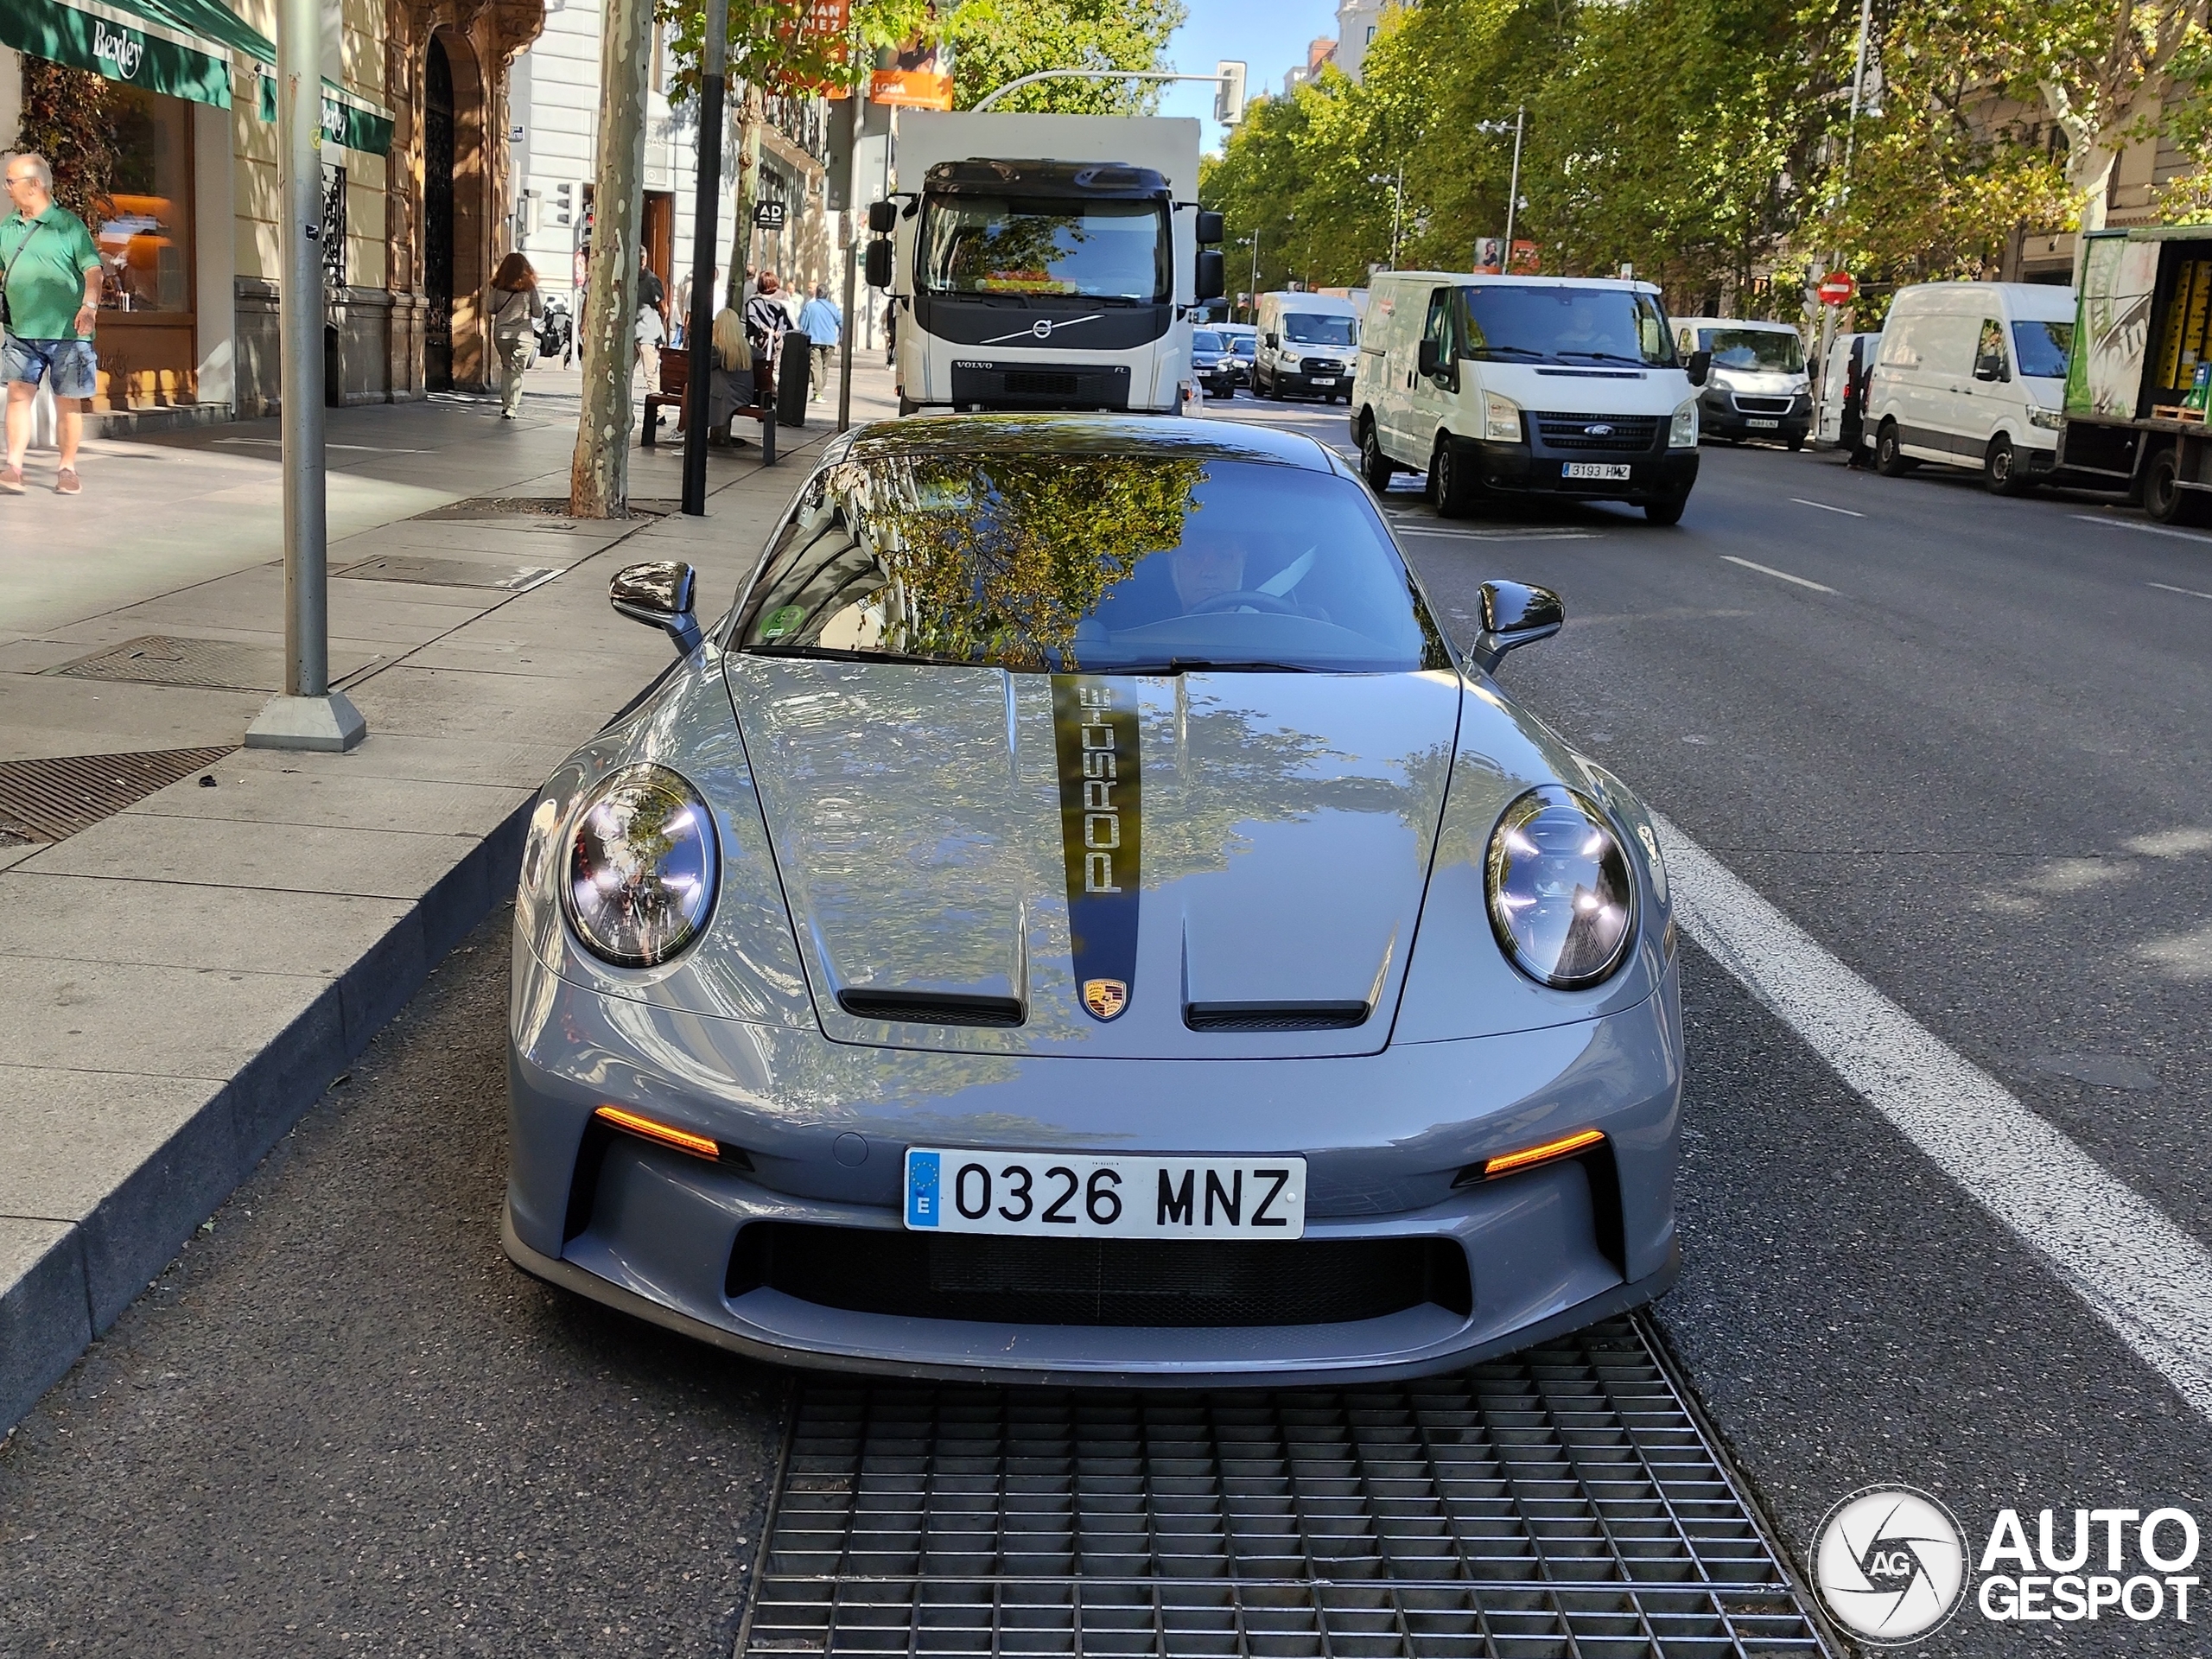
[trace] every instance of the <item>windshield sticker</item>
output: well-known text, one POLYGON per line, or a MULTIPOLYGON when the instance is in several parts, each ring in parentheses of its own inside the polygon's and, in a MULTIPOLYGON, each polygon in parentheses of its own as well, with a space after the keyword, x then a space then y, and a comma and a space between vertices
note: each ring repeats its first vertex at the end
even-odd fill
POLYGON ((805 622, 807 613, 804 606, 794 604, 783 607, 772 613, 762 623, 760 631, 760 638, 764 640, 772 640, 797 631, 805 622))
POLYGON ((1133 998, 1139 921, 1141 802, 1136 697, 1128 683, 1095 676, 1054 675, 1052 692, 1073 974, 1084 1008, 1093 1018, 1106 1023, 1121 1015, 1133 998))

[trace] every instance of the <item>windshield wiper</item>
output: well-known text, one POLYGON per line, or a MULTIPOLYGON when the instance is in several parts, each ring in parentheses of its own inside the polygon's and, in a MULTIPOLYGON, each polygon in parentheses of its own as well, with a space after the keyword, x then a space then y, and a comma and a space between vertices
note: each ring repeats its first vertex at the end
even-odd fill
POLYGON ((1191 671, 1306 673, 1328 671, 1306 665, 1248 659, 1224 660, 1179 656, 1171 658, 1162 664, 1112 664, 1099 671, 1135 675, 1171 675, 1191 671))
POLYGON ((835 648, 818 645, 755 644, 741 647, 746 653, 774 657, 837 661, 941 666, 984 666, 963 660, 899 652, 850 648, 835 648))
POLYGON ((1610 352, 1564 349, 1557 353, 1562 357, 1581 357, 1593 359, 1624 363, 1640 368, 1656 365, 1641 358, 1634 358, 1610 352))
POLYGON ((1541 360, 1550 355, 1536 349, 1513 345, 1485 345, 1473 349, 1473 355, 1484 358, 1510 354, 1515 356, 1541 360))

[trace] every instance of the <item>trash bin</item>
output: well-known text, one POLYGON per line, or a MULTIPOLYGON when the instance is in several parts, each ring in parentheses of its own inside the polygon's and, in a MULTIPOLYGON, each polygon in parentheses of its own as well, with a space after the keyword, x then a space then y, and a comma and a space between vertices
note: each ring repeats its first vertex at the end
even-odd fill
POLYGON ((794 331, 785 334, 779 342, 776 366, 776 409, 779 425, 792 429, 805 427, 809 403, 810 356, 805 336, 794 331))

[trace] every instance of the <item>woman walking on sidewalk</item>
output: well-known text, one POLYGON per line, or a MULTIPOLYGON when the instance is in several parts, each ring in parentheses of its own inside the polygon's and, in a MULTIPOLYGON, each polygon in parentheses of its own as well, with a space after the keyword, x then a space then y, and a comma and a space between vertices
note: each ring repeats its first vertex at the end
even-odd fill
POLYGON ((503 420, 518 419, 523 377, 537 353, 537 324, 544 309, 533 267, 520 252, 510 252, 493 276, 493 334, 499 363, 503 420))

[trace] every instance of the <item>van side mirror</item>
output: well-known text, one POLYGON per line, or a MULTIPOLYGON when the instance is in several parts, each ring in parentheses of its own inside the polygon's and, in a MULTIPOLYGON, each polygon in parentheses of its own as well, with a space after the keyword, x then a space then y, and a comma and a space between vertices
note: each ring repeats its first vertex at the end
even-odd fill
POLYGON ((1217 212, 1201 210, 1195 214, 1194 222, 1195 240, 1200 245, 1209 246, 1220 244, 1225 238, 1225 222, 1224 215, 1217 212))
POLYGON ((887 288, 893 281, 893 243, 886 238, 870 241, 866 249, 864 257, 864 274, 867 283, 873 288, 887 288))
POLYGON ((1707 384, 1711 369, 1712 355, 1710 350, 1700 350, 1690 353, 1684 365, 1688 379, 1693 386, 1701 387, 1707 384))
POLYGON ((895 230, 899 206, 895 200, 884 200, 870 203, 868 211, 868 226, 871 232, 877 235, 888 235, 895 230))
POLYGON ((1218 249, 1201 249, 1197 254, 1194 270, 1194 300, 1202 302, 1221 298, 1225 292, 1225 257, 1218 249))
POLYGON ((1479 591, 1482 627, 1470 651, 1471 658, 1484 672, 1494 675, 1507 652, 1554 636, 1564 626, 1564 608, 1559 595, 1550 589, 1506 581, 1483 582, 1479 591))
POLYGON ((1977 381, 1990 382, 2002 382, 2009 379, 2007 366, 2001 359, 1985 358, 1977 361, 1973 376, 1977 381))
POLYGON ((1440 359, 1436 341, 1425 338, 1419 342, 1417 349, 1417 367, 1419 374, 1424 378, 1434 377, 1446 372, 1440 359))
POLYGON ((609 602, 619 615, 661 628, 671 636, 681 655, 688 656, 702 645, 702 635, 693 612, 696 575, 692 565, 680 562, 652 562, 631 565, 617 572, 609 582, 609 602))
POLYGON ((1281 342, 1278 334, 1274 331, 1269 331, 1264 334, 1264 342, 1267 347, 1271 350, 1278 349, 1281 342))

